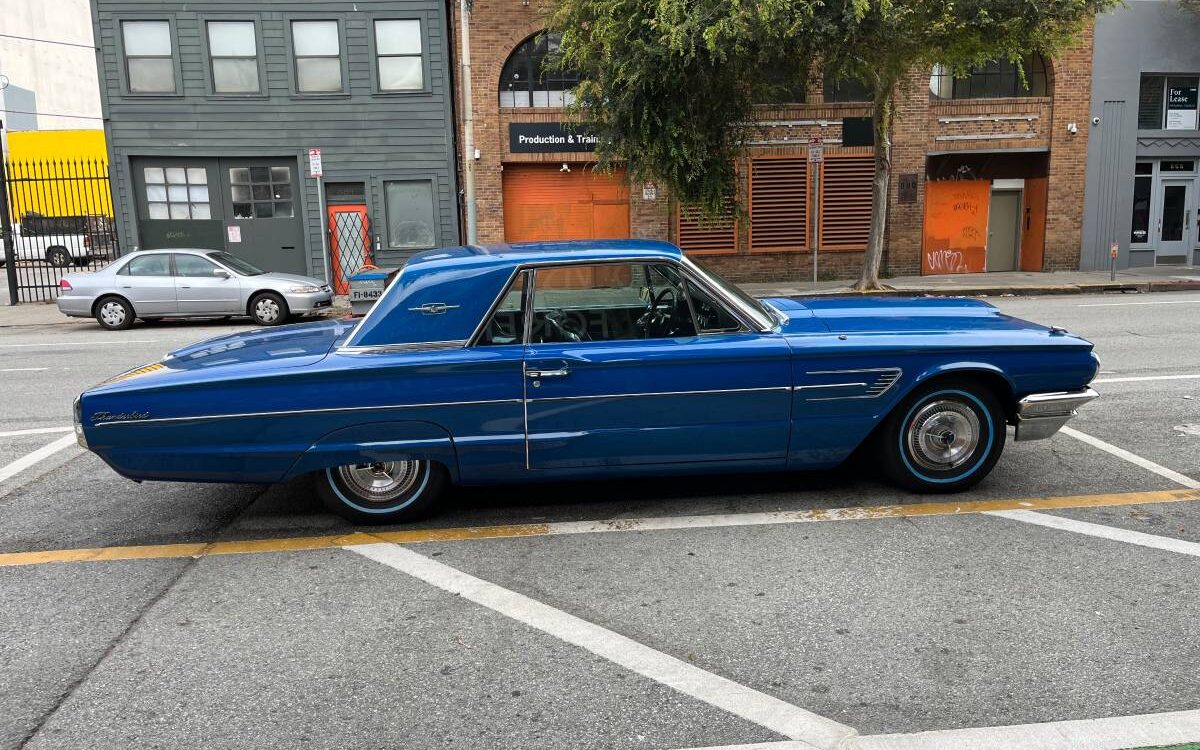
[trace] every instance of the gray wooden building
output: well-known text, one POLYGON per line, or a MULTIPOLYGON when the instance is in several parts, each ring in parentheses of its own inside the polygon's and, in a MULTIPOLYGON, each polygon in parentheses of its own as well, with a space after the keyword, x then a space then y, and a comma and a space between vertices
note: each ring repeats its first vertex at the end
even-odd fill
POLYGON ((415 251, 459 242, 451 77, 452 49, 445 8, 440 0, 275 0, 233 1, 91 0, 116 214, 123 247, 208 247, 227 250, 267 270, 302 273, 339 282, 368 259, 381 266, 398 265, 415 251), (310 149, 320 149, 323 178, 310 176, 310 149))

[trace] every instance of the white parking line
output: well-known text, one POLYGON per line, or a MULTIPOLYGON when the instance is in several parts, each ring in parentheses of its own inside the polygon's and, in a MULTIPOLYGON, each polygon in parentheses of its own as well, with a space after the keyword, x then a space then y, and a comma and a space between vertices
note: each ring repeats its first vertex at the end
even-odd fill
POLYGON ((1200 710, 1178 712, 995 727, 945 730, 906 734, 877 735, 854 738, 846 746, 846 750, 1121 750, 1129 748, 1170 745, 1193 741, 1200 736, 1200 710))
POLYGON ((1082 308, 1124 306, 1166 305, 1175 304, 1200 304, 1200 300, 1192 299, 1187 300, 1177 300, 1163 301, 1141 302, 1103 303, 1080 304, 1075 306, 1082 308))
POLYGON ((121 346, 133 343, 171 343, 167 340, 158 340, 128 339, 121 338, 117 339, 100 341, 87 341, 22 343, 16 344, 0 344, 0 348, 18 348, 41 347, 72 346, 121 346))
POLYGON ((0 432, 0 438, 29 435, 48 434, 67 432, 72 432, 74 427, 66 427, 37 428, 18 430, 0 432))
POLYGON ((987 511, 984 515, 993 515, 1060 530, 1182 554, 1200 557, 1200 544, 1175 538, 1155 535, 1109 526, 1081 521, 1070 518, 1023 510, 987 511))
POLYGON ((1190 489, 1200 489, 1200 482, 1135 454, 1070 427, 1062 427, 1061 432, 1065 434, 1095 447, 1190 489))
POLYGON ((29 372, 44 371, 49 368, 43 367, 29 367, 27 368, 8 368, 0 369, 0 373, 19 372, 29 372))
POLYGON ((1091 381, 1096 384, 1131 382, 1156 381, 1185 380, 1200 379, 1200 374, 1185 374, 1183 375, 1143 376, 1120 377, 1099 379, 1091 381))
POLYGON ((0 468, 0 482, 3 482, 54 454, 76 443, 75 435, 67 435, 50 444, 36 450, 0 468))
POLYGON ((854 729, 707 671, 600 626, 505 588, 470 575, 401 546, 390 544, 372 544, 342 548, 393 568, 595 654, 647 678, 785 736, 823 750, 834 750, 856 733, 854 729))

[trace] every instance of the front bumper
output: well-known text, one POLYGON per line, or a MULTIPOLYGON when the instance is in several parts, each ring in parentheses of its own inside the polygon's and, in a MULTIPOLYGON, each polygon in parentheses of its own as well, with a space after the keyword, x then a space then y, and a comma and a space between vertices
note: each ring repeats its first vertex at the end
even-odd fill
POLYGON ((1029 441, 1049 438, 1057 432, 1076 414, 1079 407, 1097 398, 1099 394, 1089 387, 1080 391, 1070 392, 1036 393, 1021 399, 1017 404, 1015 441, 1029 441))
POLYGON ((326 286, 318 292, 312 293, 288 293, 284 295, 291 313, 299 315, 308 314, 331 306, 333 298, 332 290, 326 286))

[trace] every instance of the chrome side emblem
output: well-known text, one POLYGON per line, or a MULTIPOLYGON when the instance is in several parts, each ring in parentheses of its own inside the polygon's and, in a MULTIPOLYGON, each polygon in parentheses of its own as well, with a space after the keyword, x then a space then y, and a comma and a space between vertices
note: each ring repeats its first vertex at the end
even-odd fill
POLYGON ((431 302, 415 307, 409 308, 409 310, 428 315, 435 315, 442 314, 451 309, 456 309, 460 307, 459 305, 451 305, 439 302, 431 302))
POLYGON ((110 422, 125 421, 137 421, 149 419, 151 415, 148 411, 136 411, 117 413, 103 411, 99 411, 92 415, 92 421, 94 425, 97 425, 110 422))

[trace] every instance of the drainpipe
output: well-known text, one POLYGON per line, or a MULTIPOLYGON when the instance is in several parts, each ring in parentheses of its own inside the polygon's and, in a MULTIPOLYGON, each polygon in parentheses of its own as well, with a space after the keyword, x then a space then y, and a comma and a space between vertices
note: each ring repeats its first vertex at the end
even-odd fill
POLYGON ((463 141, 464 165, 464 193, 466 214, 467 244, 475 244, 477 240, 477 221, 474 166, 476 161, 473 127, 473 115, 469 20, 470 8, 470 0, 460 0, 461 30, 461 83, 464 135, 463 141))

